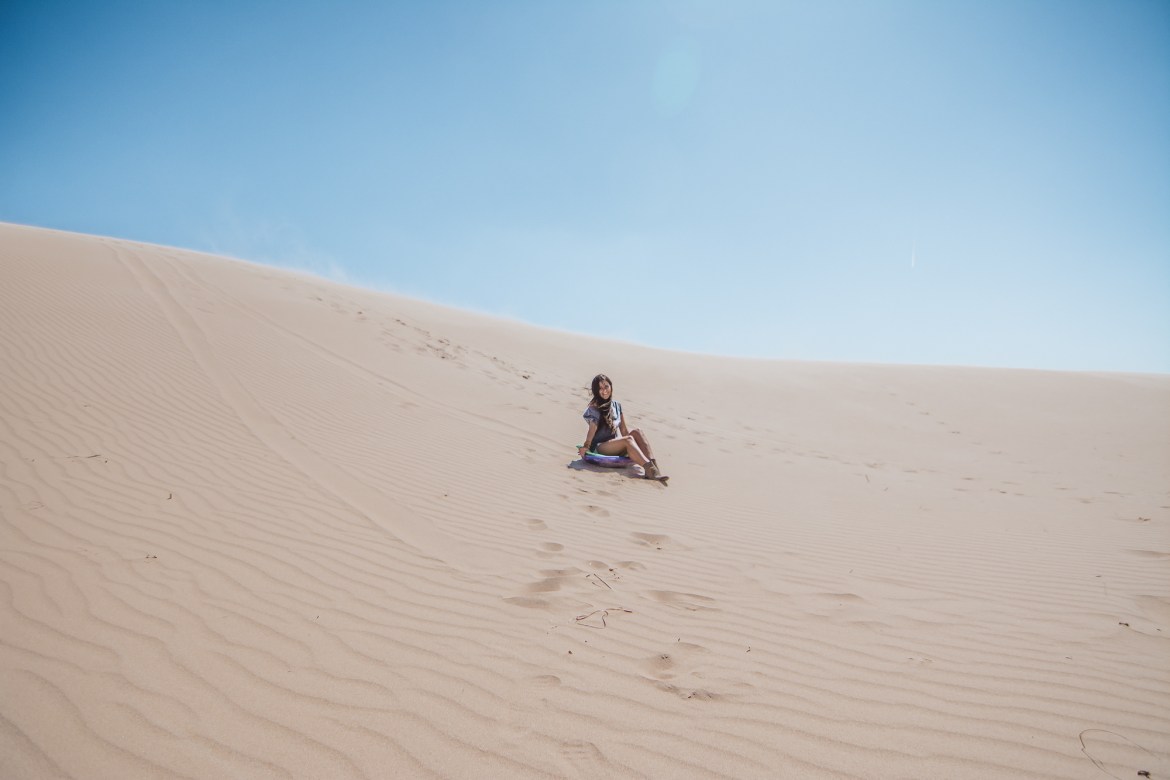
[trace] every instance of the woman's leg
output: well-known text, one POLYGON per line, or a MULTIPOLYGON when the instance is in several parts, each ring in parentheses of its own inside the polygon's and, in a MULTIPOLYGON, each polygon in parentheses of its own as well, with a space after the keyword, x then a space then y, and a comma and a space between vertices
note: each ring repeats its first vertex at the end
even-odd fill
POLYGON ((596 451, 604 455, 620 455, 625 454, 639 466, 645 466, 648 460, 632 436, 618 437, 595 446, 596 451))
POLYGON ((643 433, 640 429, 635 429, 630 432, 630 435, 637 444, 639 448, 649 461, 655 457, 651 448, 643 433))

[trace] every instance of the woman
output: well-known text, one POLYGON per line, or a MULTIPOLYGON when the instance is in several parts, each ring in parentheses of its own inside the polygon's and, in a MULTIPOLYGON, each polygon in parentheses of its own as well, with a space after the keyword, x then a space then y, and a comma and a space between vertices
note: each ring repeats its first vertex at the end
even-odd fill
POLYGON ((612 398, 613 390, 612 381, 602 373, 592 379, 591 389, 593 397, 583 416, 590 426, 584 443, 579 448, 579 456, 583 457, 587 452, 592 451, 605 455, 626 455, 638 466, 643 468, 645 478, 664 480, 668 478, 661 474, 654 458, 652 449, 640 429, 629 430, 619 402, 612 398))

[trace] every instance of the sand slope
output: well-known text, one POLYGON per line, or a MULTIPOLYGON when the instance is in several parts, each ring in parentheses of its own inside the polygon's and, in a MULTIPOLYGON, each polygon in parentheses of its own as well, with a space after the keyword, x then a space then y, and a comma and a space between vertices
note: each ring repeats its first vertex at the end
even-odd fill
POLYGON ((0 777, 155 777, 1124 777, 1170 775, 1170 377, 764 362, 684 355, 560 334, 220 258, 126 242, 0 224, 0 777), (648 432, 673 480, 669 489, 617 473, 569 467, 584 430, 585 383, 599 370, 609 373, 631 419, 648 432))

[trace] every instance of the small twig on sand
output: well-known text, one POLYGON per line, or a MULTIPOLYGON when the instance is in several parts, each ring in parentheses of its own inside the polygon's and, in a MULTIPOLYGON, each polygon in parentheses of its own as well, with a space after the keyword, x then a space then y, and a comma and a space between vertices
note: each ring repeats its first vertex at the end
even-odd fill
POLYGON ((613 589, 606 581, 596 574, 590 573, 585 575, 586 579, 594 578, 590 581, 595 583, 599 582, 607 588, 611 590, 613 589))
POLYGON ((595 610, 587 614, 577 616, 575 619, 578 625, 595 629, 607 628, 606 617, 610 611, 618 611, 632 614, 632 610, 620 607, 595 610), (580 622, 600 613, 601 626, 592 625, 580 622))
MULTIPOLYGON (((1081 747, 1081 752, 1092 761, 1095 766, 1103 772, 1117 780, 1121 780, 1118 776, 1106 769, 1102 762, 1090 754, 1084 740, 1085 734, 1092 732, 1099 732, 1112 735, 1118 737, 1127 742, 1131 745, 1143 751, 1156 759, 1156 754, 1126 737, 1116 732, 1104 729, 1091 729, 1082 730, 1078 736, 1081 747)), ((1137 773, 1144 776, 1142 770, 1137 773)))

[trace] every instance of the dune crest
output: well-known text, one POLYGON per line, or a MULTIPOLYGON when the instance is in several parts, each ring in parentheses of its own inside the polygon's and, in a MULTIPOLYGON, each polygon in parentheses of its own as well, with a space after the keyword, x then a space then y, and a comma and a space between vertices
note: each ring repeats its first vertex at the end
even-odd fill
POLYGON ((0 224, 0 777, 1128 777, 1170 774, 1170 376, 748 361, 668 352, 548 331, 223 258, 125 241, 0 224), (606 371, 632 421, 646 430, 673 479, 669 487, 574 463, 590 376, 606 371))

